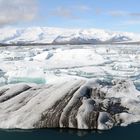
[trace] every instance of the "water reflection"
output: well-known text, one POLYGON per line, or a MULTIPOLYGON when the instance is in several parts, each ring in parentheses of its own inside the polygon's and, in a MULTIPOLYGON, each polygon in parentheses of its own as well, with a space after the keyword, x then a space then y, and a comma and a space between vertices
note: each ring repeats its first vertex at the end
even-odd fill
POLYGON ((107 140, 115 140, 122 139, 133 140, 131 139, 139 140, 140 136, 139 130, 140 128, 140 124, 134 124, 127 127, 115 127, 114 129, 107 131, 101 131, 89 130, 91 131, 85 130, 65 129, 49 129, 31 130, 1 130, 0 133, 0 138, 4 140, 26 140, 32 140, 30 139, 37 140, 53 139, 70 140, 80 140, 82 139, 87 140, 91 139, 102 140, 102 139, 107 140))
POLYGON ((63 133, 67 133, 71 135, 75 135, 81 137, 83 137, 87 135, 93 135, 91 134, 95 135, 93 134, 99 134, 103 133, 103 131, 95 130, 84 130, 70 129, 55 129, 52 131, 58 131, 61 135, 63 133))

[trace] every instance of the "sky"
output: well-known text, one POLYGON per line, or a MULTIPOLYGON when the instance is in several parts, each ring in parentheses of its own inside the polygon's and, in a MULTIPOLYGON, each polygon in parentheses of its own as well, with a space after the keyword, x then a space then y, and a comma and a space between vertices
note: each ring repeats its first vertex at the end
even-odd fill
POLYGON ((7 27, 11 26, 18 27, 26 27, 39 26, 52 27, 73 28, 94 28, 112 30, 119 31, 136 32, 140 33, 140 0, 0 0, 0 27, 7 27))

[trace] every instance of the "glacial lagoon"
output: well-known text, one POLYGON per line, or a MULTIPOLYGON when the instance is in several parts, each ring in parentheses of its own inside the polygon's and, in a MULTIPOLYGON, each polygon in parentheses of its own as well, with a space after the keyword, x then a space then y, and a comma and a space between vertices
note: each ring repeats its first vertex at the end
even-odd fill
MULTIPOLYGON (((53 83, 68 81, 74 79, 81 79, 85 80, 90 79, 99 79, 103 81, 109 82, 115 79, 128 79, 134 82, 135 85, 138 90, 140 89, 140 64, 139 66, 140 58, 140 47, 137 45, 84 45, 80 46, 72 45, 60 46, 25 46, 1 47, 0 50, 1 53, 0 60, 1 65, 0 70, 0 85, 2 86, 11 84, 22 83, 27 83, 31 85, 46 84, 55 84, 53 83)), ((59 139, 57 138, 66 139, 87 139, 94 138, 98 140, 103 139, 103 138, 108 140, 111 139, 117 140, 120 139, 135 139, 135 140, 139 139, 139 124, 132 124, 125 127, 115 127, 111 130, 103 131, 74 130, 68 129, 55 129, 25 130, 1 130, 0 133, 1 137, 5 140, 12 139, 40 139, 59 139)))

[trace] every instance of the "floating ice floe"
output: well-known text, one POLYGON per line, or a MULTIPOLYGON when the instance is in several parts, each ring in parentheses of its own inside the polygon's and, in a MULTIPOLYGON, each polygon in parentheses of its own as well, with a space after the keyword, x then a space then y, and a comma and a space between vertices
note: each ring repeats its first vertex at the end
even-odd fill
POLYGON ((0 74, 1 79, 5 84, 10 83, 22 82, 35 83, 40 83, 57 82, 61 79, 65 79, 70 77, 74 77, 77 79, 81 78, 81 79, 85 78, 89 79, 90 78, 110 80, 114 79, 126 79, 128 78, 137 83, 140 83, 140 68, 139 63, 140 51, 139 46, 129 45, 128 46, 124 45, 106 45, 99 45, 101 46, 93 45, 85 45, 73 46, 69 45, 61 46, 53 46, 27 46, 21 47, 23 46, 17 47, 4 47, 0 49, 1 53, 0 58, 0 68, 4 73, 2 77, 0 74), (3 76, 6 81, 4 82, 3 76))
POLYGON ((9 80, 6 82, 10 84, 15 83, 23 83, 21 82, 30 83, 45 84, 46 82, 46 80, 44 76, 45 76, 43 71, 41 69, 37 68, 28 67, 23 70, 21 69, 20 71, 20 69, 12 71, 7 72, 5 75, 5 76, 9 78, 6 78, 9 80))

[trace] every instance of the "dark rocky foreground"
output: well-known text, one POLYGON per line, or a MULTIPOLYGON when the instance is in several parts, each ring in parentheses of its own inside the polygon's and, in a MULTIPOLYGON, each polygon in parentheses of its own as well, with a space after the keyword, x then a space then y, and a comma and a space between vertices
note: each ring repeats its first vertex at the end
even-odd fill
POLYGON ((106 129, 110 129, 114 126, 119 126, 117 125, 125 126, 131 123, 140 121, 140 92, 136 90, 133 82, 124 80, 114 81, 111 83, 104 82, 96 80, 97 81, 92 81, 72 80, 72 81, 50 85, 40 85, 32 87, 28 85, 24 84, 11 85, 5 86, 0 88, 0 128, 12 129, 13 128, 29 129, 36 128, 66 128, 89 129, 99 129, 103 130, 106 129))

